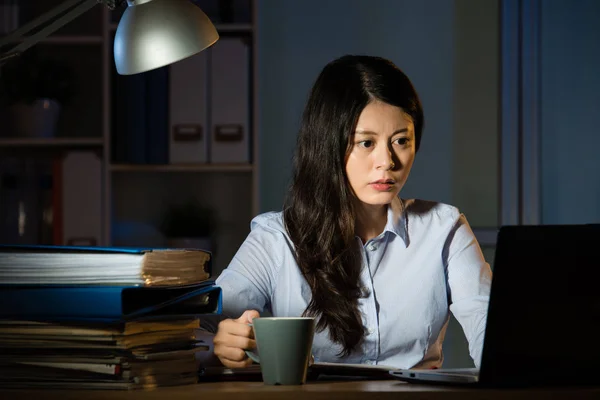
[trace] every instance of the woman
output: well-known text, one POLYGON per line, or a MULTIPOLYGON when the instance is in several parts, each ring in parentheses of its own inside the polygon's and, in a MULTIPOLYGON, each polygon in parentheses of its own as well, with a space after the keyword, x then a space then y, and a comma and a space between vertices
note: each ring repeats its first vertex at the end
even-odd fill
POLYGON ((437 368, 443 363, 442 345, 451 310, 461 324, 468 340, 471 356, 478 367, 482 348, 491 278, 491 271, 465 218, 453 206, 417 200, 401 200, 398 195, 408 177, 420 144, 424 120, 420 101, 409 79, 392 63, 382 58, 366 56, 344 56, 328 64, 316 80, 305 109, 297 141, 293 179, 282 213, 265 213, 254 218, 249 235, 228 267, 217 280, 224 292, 224 314, 237 318, 221 321, 214 341, 214 351, 224 365, 234 368, 251 364, 243 350, 256 347, 248 322, 265 310, 276 316, 313 316, 317 318, 317 330, 313 344, 315 361, 381 364, 401 368, 437 368))

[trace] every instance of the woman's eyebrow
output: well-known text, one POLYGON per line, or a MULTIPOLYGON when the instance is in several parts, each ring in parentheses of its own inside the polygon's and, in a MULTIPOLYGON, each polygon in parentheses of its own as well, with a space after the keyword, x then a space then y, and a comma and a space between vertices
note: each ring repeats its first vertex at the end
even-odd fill
MULTIPOLYGON (((378 134, 377 132, 366 130, 356 130, 355 134, 368 135, 373 135, 377 136, 378 134)), ((406 133, 408 132, 408 128, 402 128, 393 132, 392 135, 395 135, 401 133, 406 133)))

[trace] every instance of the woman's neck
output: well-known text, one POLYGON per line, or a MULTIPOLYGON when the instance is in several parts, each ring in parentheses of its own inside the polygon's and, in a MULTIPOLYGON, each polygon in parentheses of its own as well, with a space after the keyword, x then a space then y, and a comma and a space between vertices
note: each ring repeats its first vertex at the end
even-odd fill
POLYGON ((361 207, 357 207, 356 223, 355 228, 356 235, 360 237, 363 243, 364 243, 382 233, 387 222, 387 205, 377 206, 368 206, 363 204, 361 207))

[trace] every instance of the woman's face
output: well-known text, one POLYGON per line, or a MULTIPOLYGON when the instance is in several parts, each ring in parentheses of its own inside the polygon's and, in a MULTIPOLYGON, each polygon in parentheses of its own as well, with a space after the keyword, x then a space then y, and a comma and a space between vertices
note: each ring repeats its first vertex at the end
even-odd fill
POLYGON ((355 195, 364 205, 379 206, 390 204, 393 198, 397 196, 407 179, 415 157, 415 140, 414 125, 411 119, 401 108, 377 101, 373 101, 366 106, 359 117, 355 133, 351 139, 349 153, 346 162, 346 173, 351 187, 355 195))

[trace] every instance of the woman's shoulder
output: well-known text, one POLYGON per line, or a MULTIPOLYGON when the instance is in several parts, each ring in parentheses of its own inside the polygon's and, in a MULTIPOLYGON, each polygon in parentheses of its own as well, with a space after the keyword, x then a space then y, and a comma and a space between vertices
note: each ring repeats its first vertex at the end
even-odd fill
POLYGON ((270 211, 259 214, 252 219, 251 224, 251 230, 265 230, 276 231, 284 233, 286 232, 285 225, 283 219, 283 212, 270 211))
POLYGON ((456 207, 452 205, 440 202, 421 199, 401 199, 402 205, 408 219, 414 218, 421 219, 434 219, 446 221, 450 220, 455 221, 461 216, 460 210, 456 207))
POLYGON ((269 248, 274 246, 276 247, 283 243, 290 243, 291 241, 285 227, 284 221, 283 212, 268 211, 257 215, 252 219, 250 228, 252 229, 248 237, 261 242, 265 246, 269 248))

